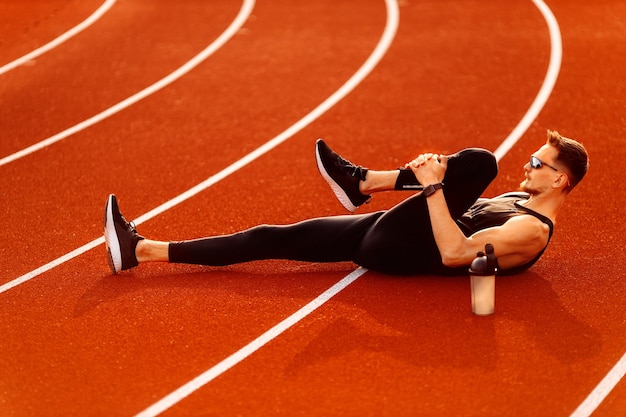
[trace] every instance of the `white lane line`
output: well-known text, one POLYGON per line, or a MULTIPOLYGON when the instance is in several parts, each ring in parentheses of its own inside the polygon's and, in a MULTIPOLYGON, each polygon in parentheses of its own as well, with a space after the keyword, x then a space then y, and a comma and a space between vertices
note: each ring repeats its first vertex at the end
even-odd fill
POLYGON ((1 67, 0 68, 0 75, 1 75, 53 49, 82 31, 94 23, 112 7, 116 0, 106 0, 94 13, 85 20, 76 26, 48 43, 21 57, 1 67))
POLYGON ((548 69, 541 87, 538 94, 522 119, 494 153, 499 160, 511 149, 528 129, 540 113, 550 96, 556 83, 560 70, 562 58, 562 41, 558 22, 549 7, 541 0, 531 0, 539 10, 543 16, 548 26, 551 46, 551 51, 548 69))
POLYGON ((624 376, 626 373, 626 352, 609 372, 588 396, 571 415, 570 417, 590 417, 593 413, 609 394, 624 376))
MULTIPOLYGON (((517 142, 530 126, 539 114, 551 94, 559 74, 562 58, 562 41, 558 22, 549 7, 541 0, 531 0, 541 12, 548 25, 551 43, 551 51, 549 67, 542 86, 537 96, 533 102, 529 110, 521 121, 495 152, 497 158, 501 159, 517 142)), ((616 386, 626 373, 626 352, 602 380, 572 414, 570 417, 589 417, 616 386)))
POLYGON ((0 294, 1 294, 50 270, 85 253, 90 250, 104 243, 104 237, 101 237, 90 242, 56 259, 30 272, 8 282, 0 286, 0 294))
POLYGON ((232 38, 249 17, 255 4, 255 0, 244 0, 241 8, 236 18, 224 32, 213 42, 206 48, 182 66, 164 78, 102 112, 55 135, 17 152, 0 159, 0 166, 2 166, 40 150, 62 140, 91 126, 125 109, 156 92, 177 80, 189 72, 205 60, 232 38))
MULTIPOLYGON (((539 114, 551 94, 558 77, 562 60, 562 41, 558 22, 549 7, 541 0, 531 0, 542 14, 548 25, 551 43, 551 52, 549 66, 542 86, 537 96, 528 111, 520 122, 495 152, 497 159, 501 159, 517 142, 530 126, 539 114)), ((569 417, 589 417, 626 374, 626 352, 610 371, 573 413, 569 417)))
MULTIPOLYGON (((137 218, 134 222, 138 225, 159 215, 212 186, 265 154, 288 139, 314 121, 331 108, 353 90, 373 69, 382 58, 389 47, 397 30, 399 15, 397 5, 394 0, 385 0, 388 8, 388 16, 385 30, 376 47, 368 58, 352 77, 333 94, 309 113, 289 128, 263 145, 219 172, 174 198, 137 218)), ((0 286, 0 294, 5 292, 46 272, 92 249, 104 242, 104 238, 99 238, 80 247, 73 251, 34 270, 0 286)))
POLYGON ((155 416, 165 411, 245 359, 303 319, 344 289, 365 273, 368 269, 358 268, 332 286, 309 303, 257 338, 211 368, 177 389, 136 415, 136 417, 148 417, 155 416))

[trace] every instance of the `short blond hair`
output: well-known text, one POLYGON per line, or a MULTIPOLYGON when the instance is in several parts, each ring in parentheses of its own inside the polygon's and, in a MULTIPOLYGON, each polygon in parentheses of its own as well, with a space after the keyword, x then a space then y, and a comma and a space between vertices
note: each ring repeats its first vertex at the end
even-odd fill
POLYGON ((584 146, 578 141, 562 136, 557 131, 547 130, 547 143, 557 149, 558 155, 555 162, 564 167, 570 183, 568 191, 572 189, 581 181, 588 171, 589 165, 589 161, 588 154, 584 146))

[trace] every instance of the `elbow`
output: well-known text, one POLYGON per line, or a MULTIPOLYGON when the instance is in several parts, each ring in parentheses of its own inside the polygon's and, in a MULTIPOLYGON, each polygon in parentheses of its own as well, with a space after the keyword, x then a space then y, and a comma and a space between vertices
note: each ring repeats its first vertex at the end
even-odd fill
POLYGON ((467 261, 466 257, 462 256, 460 251, 451 251, 442 251, 441 255, 441 259, 444 266, 452 268, 460 267, 464 266, 469 265, 468 261, 467 261))

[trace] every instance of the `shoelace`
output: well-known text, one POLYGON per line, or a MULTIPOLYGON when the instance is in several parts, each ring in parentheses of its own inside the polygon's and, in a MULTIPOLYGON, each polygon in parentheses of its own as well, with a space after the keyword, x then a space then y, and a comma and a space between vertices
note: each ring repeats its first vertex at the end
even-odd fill
POLYGON ((341 157, 337 157, 338 166, 347 172, 351 176, 359 179, 364 180, 363 170, 361 166, 355 165, 347 160, 346 160, 341 157))
POLYGON ((135 221, 127 221, 121 213, 120 214, 120 219, 124 224, 128 232, 129 232, 134 235, 137 235, 136 226, 134 222, 135 221))
POLYGON ((129 221, 131 222, 127 222, 126 221, 129 232, 130 232, 135 235, 137 234, 136 227, 134 221, 129 221))

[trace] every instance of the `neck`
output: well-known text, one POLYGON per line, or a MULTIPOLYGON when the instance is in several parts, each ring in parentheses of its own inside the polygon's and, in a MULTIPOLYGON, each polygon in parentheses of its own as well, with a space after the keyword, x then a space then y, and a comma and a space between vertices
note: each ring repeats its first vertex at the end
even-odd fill
POLYGON ((566 194, 562 193, 556 194, 551 194, 544 193, 533 195, 523 204, 527 207, 551 219, 555 224, 557 215, 561 208, 565 200, 566 194))

